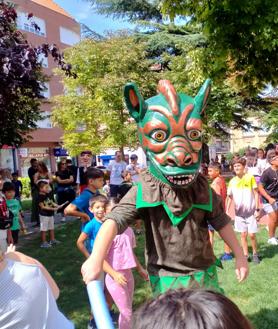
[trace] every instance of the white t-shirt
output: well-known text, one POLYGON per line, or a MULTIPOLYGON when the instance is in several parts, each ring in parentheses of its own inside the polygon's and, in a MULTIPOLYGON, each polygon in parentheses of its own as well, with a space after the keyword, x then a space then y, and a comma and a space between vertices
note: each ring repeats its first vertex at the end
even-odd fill
POLYGON ((14 328, 23 329, 74 329, 74 325, 59 311, 54 296, 50 287, 39 266, 26 264, 7 259, 7 265, 0 274, 0 329, 10 329, 14 328))
MULTIPOLYGON (((129 164, 128 166, 127 164, 126 170, 130 173, 132 177, 132 181, 135 182, 137 182, 139 180, 139 176, 136 171, 135 172, 134 166, 133 164, 129 164)), ((144 166, 138 163, 136 164, 136 168, 140 170, 144 168, 144 166)))
POLYGON ((119 185, 122 183, 123 179, 121 176, 123 170, 124 171, 126 168, 126 162, 123 161, 117 162, 115 160, 111 160, 109 163, 108 167, 107 168, 109 172, 110 170, 110 184, 115 185, 119 185))

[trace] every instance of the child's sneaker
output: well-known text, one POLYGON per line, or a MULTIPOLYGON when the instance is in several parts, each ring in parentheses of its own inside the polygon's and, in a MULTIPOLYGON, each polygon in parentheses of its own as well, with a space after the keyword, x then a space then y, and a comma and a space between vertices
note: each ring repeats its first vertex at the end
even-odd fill
POLYGON ((224 253, 220 258, 221 261, 228 261, 233 259, 233 255, 230 253, 224 253))
POLYGON ((268 244, 274 245, 278 245, 278 241, 275 237, 271 237, 273 238, 268 239, 268 244))
POLYGON ((53 246, 51 244, 47 242, 43 242, 40 246, 40 248, 50 248, 53 246))
POLYGON ((253 263, 258 264, 260 263, 259 255, 257 254, 253 254, 253 255, 252 259, 253 263))
POLYGON ((52 246, 58 244, 62 243, 61 242, 55 239, 53 240, 52 240, 48 243, 52 246))

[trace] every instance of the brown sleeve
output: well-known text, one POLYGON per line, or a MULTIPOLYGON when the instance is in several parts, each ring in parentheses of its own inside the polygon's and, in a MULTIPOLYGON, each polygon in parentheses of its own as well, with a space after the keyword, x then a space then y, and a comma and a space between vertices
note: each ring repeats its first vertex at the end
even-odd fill
POLYGON ((216 194, 214 190, 212 190, 212 212, 208 212, 206 218, 207 220, 212 226, 216 231, 219 231, 231 221, 230 217, 226 214, 224 209, 223 207, 223 203, 222 198, 218 195, 216 194))
POLYGON ((118 227, 118 234, 120 234, 124 232, 128 226, 132 224, 135 220, 139 218, 138 210, 136 208, 136 204, 137 186, 133 186, 128 192, 121 200, 120 203, 115 206, 110 213, 106 215, 106 219, 111 219, 115 221, 117 223, 118 227))

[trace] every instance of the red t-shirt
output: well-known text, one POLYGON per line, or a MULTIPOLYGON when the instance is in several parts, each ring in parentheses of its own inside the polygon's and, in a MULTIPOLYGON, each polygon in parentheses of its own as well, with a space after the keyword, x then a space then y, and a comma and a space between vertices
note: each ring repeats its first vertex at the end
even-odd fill
POLYGON ((211 184, 211 186, 217 194, 221 196, 224 208, 225 210, 225 205, 227 194, 227 189, 225 179, 221 176, 219 176, 215 178, 211 184))

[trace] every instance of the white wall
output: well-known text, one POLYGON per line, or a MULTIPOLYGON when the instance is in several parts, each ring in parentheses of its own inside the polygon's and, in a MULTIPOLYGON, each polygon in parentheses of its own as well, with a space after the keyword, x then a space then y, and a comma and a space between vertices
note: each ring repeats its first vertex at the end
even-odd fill
POLYGON ((63 27, 60 27, 60 41, 65 44, 68 45, 72 46, 80 41, 80 38, 79 34, 78 34, 73 31, 63 27))

